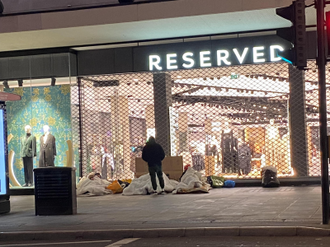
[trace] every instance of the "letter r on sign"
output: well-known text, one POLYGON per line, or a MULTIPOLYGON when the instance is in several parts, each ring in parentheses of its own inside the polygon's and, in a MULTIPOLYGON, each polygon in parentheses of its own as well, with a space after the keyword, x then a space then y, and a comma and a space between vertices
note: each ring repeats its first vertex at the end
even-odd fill
POLYGON ((161 60, 160 56, 156 55, 150 55, 149 58, 149 70, 152 71, 154 70, 154 66, 157 70, 162 70, 163 68, 159 65, 161 61, 161 60))

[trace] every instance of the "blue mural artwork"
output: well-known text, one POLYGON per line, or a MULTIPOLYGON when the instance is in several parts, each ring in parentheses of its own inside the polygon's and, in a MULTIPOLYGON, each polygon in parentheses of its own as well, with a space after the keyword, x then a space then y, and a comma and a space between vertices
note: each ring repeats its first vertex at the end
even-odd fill
POLYGON ((61 86, 45 87, 28 87, 24 88, 22 87, 10 89, 5 89, 6 92, 10 92, 22 96, 21 101, 11 102, 7 102, 7 112, 8 134, 13 136, 8 145, 8 151, 12 150, 15 152, 14 171, 16 177, 20 184, 24 184, 24 171, 22 159, 20 156, 21 142, 22 139, 25 135, 25 126, 29 124, 32 128, 32 134, 36 137, 37 143, 36 147, 37 151, 37 155, 34 159, 34 167, 38 167, 40 144, 40 138, 43 134, 43 126, 47 124, 50 128, 50 132, 56 139, 57 156, 55 158, 55 166, 66 166, 66 152, 68 149, 66 141, 68 140, 72 140, 70 96, 70 85, 59 85, 61 86))

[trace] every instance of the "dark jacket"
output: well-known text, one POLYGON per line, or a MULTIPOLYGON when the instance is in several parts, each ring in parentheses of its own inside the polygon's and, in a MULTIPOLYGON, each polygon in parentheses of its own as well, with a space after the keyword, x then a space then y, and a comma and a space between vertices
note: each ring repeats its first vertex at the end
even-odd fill
POLYGON ((161 161, 165 158, 165 154, 163 149, 160 144, 157 143, 153 140, 149 140, 142 150, 142 159, 148 163, 148 166, 152 166, 157 164, 161 165, 161 161))
POLYGON ((56 149, 55 138, 53 135, 49 134, 48 135, 46 142, 47 143, 44 143, 44 139, 45 135, 41 136, 40 141, 40 150, 39 163, 39 167, 55 166, 54 165, 54 161, 56 153, 56 149))
POLYGON ((29 157, 31 158, 36 156, 36 137, 31 135, 32 134, 26 134, 26 136, 22 138, 21 143, 21 157, 29 157))

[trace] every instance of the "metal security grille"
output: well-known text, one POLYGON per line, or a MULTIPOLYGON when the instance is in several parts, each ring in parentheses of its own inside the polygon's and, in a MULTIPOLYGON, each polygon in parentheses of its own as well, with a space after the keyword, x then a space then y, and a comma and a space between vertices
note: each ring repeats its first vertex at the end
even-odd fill
POLYGON ((101 173, 103 178, 112 179, 134 178, 135 173, 135 157, 141 157, 142 148, 145 143, 147 136, 147 111, 153 104, 153 78, 151 73, 138 74, 125 74, 104 76, 86 77, 81 80, 81 114, 82 156, 83 176, 92 171, 101 173))
POLYGON ((236 178, 253 178, 261 176, 261 169, 266 166, 272 166, 276 168, 279 177, 304 177, 320 175, 320 160, 318 112, 317 73, 314 62, 309 62, 310 71, 304 72, 284 63, 278 63, 184 70, 152 73, 133 73, 83 77, 80 82, 80 102, 81 158, 83 176, 92 171, 100 172, 104 178, 111 179, 132 178, 136 176, 142 149, 149 136, 156 136, 156 141, 161 144, 168 156, 183 156, 183 166, 190 165, 205 175, 215 175, 236 178))
MULTIPOLYGON (((321 162, 320 142, 319 119, 319 99, 318 86, 319 88, 318 79, 318 72, 317 65, 315 61, 310 61, 308 64, 309 71, 308 69, 305 74, 306 80, 306 87, 309 86, 313 88, 309 90, 307 88, 305 92, 306 105, 312 108, 317 111, 307 115, 307 125, 308 147, 309 154, 308 156, 310 175, 313 176, 320 176, 321 174, 320 162, 321 162)), ((329 101, 330 85, 330 70, 328 65, 326 73, 327 100, 328 126, 329 126, 330 100, 329 101)), ((328 136, 330 133, 330 129, 328 128, 328 136)))

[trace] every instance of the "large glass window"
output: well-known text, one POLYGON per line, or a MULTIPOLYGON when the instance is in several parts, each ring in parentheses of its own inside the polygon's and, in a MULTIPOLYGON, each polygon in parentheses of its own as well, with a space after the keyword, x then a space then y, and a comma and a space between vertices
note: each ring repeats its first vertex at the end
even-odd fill
MULTIPOLYGON (((72 123, 71 110, 71 78, 70 74, 65 76, 57 75, 35 79, 36 72, 33 72, 33 66, 29 66, 30 78, 25 78, 9 79, 4 82, 4 91, 20 95, 22 100, 6 103, 7 118, 8 148, 8 163, 11 189, 22 188, 30 188, 34 187, 33 169, 39 167, 56 166, 54 167, 69 166, 76 166, 78 169, 78 164, 74 159, 74 152, 77 152, 77 147, 73 147, 72 123)), ((70 64, 68 55, 66 64, 70 64)), ((30 58, 31 65, 33 58, 30 58)))

